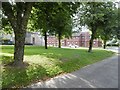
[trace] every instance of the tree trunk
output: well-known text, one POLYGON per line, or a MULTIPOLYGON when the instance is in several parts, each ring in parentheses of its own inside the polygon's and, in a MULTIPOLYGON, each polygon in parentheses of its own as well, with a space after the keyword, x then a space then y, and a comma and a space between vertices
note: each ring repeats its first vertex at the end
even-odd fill
POLYGON ((91 35, 91 38, 89 44, 89 48, 88 52, 92 52, 93 41, 94 39, 93 40, 93 35, 91 35))
POLYGON ((88 52, 92 52, 93 43, 93 39, 94 40, 97 28, 94 26, 92 28, 92 33, 91 38, 89 44, 89 48, 88 52))
POLYGON ((61 48, 61 33, 59 33, 58 36, 58 48, 61 48))
POLYGON ((49 49, 47 47, 47 32, 44 32, 44 36, 45 44, 45 49, 49 49))
POLYGON ((30 13, 31 13, 32 7, 34 4, 33 2, 26 2, 24 3, 18 2, 17 1, 15 5, 13 5, 8 2, 3 2, 5 3, 1 3, 3 4, 2 7, 4 11, 4 14, 8 17, 8 21, 9 21, 14 31, 15 37, 14 53, 14 61, 13 65, 16 66, 21 67, 25 64, 23 64, 24 52, 24 44, 25 40, 26 32, 27 25, 30 13))
POLYGON ((14 61, 13 65, 19 67, 23 67, 24 66, 23 62, 24 56, 24 45, 26 33, 25 31, 18 29, 20 30, 15 30, 18 32, 15 32, 15 39, 14 52, 14 61))
POLYGON ((104 43, 103 48, 106 49, 106 40, 104 40, 104 43))

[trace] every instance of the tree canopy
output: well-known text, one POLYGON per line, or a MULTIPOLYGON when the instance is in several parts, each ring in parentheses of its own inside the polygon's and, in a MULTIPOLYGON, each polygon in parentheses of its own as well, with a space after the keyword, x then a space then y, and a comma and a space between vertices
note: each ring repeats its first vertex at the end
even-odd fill
POLYGON ((80 20, 80 24, 83 25, 87 25, 91 31, 92 32, 90 41, 89 45, 89 49, 88 52, 91 52, 92 50, 93 41, 96 37, 98 29, 103 30, 100 28, 106 28, 106 26, 109 22, 110 17, 113 17, 111 16, 110 15, 112 11, 111 10, 113 9, 114 5, 114 3, 110 2, 86 2, 85 4, 84 2, 79 10, 80 10, 79 16, 80 20))

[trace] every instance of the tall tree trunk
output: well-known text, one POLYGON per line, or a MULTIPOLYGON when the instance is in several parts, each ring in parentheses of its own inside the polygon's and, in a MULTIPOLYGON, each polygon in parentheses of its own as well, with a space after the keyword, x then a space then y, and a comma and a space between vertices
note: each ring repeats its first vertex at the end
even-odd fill
POLYGON ((106 40, 104 40, 104 43, 103 48, 106 49, 106 40))
POLYGON ((61 48, 61 33, 59 33, 58 36, 58 48, 61 48))
POLYGON ((93 39, 94 40, 97 28, 94 26, 92 27, 92 31, 91 38, 89 44, 89 48, 88 52, 92 52, 93 43, 93 39))
POLYGON ((47 32, 44 32, 44 36, 45 44, 45 49, 47 49, 47 32))
POLYGON ((17 32, 15 32, 15 39, 14 52, 14 63, 13 64, 14 66, 23 67, 24 63, 23 65, 24 53, 24 47, 26 32, 24 31, 23 33, 23 30, 19 30, 21 29, 17 30, 17 32), (19 32, 18 33, 18 31, 19 31, 19 32))

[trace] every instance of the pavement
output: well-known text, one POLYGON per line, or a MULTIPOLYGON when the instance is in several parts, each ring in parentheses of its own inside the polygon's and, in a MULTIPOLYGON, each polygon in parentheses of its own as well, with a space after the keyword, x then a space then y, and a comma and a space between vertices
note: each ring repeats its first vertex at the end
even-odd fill
POLYGON ((75 71, 71 73, 60 75, 50 79, 50 80, 40 82, 33 84, 27 87, 30 88, 118 88, 118 57, 120 57, 119 53, 114 56, 104 60, 91 65, 86 66, 79 70, 75 71))
POLYGON ((106 49, 110 51, 116 52, 116 53, 120 54, 120 47, 107 47, 106 49))

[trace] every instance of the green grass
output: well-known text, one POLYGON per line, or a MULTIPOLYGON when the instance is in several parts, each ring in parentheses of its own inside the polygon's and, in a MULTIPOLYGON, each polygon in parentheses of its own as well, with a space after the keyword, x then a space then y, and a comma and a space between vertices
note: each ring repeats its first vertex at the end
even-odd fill
POLYGON ((13 46, 2 46, 2 52, 0 55, 2 57, 0 60, 2 64, 2 84, 3 88, 19 87, 23 87, 35 82, 42 80, 45 80, 51 77, 53 77, 62 73, 68 73, 79 69, 89 64, 91 64, 104 59, 113 55, 114 53, 109 51, 101 50, 94 49, 92 53, 88 53, 87 50, 88 49, 65 49, 53 48, 51 47, 47 49, 49 50, 45 50, 44 47, 34 46, 27 46, 25 47, 25 51, 24 62, 26 62, 30 64, 29 66, 23 69, 16 68, 5 66, 3 65, 5 64, 13 61, 13 46))

